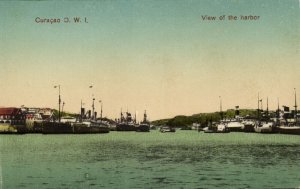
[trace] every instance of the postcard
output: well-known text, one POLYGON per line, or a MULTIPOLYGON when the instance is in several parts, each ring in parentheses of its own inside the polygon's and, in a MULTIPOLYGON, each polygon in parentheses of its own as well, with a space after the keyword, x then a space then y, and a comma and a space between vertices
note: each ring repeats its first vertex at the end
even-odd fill
POLYGON ((209 188, 300 188, 300 145, 300 113, 299 108, 300 74, 300 29, 299 20, 300 0, 156 0, 140 1, 136 0, 54 1, 0 1, 0 189, 27 188, 209 188))

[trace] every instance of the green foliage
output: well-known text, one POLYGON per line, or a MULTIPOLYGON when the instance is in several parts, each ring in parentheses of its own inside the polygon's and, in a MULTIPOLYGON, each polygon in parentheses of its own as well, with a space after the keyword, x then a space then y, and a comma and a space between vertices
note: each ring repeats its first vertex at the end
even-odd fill
POLYGON ((156 126, 166 125, 167 123, 170 119, 162 119, 160 120, 156 120, 151 122, 151 124, 155 125, 156 126))
MULTIPOLYGON (((220 112, 214 112, 212 113, 203 113, 195 114, 190 116, 186 116, 180 115, 170 119, 166 119, 158 120, 151 122, 152 124, 156 126, 167 125, 173 127, 179 127, 183 129, 187 129, 191 128, 192 124, 195 123, 200 123, 202 127, 206 126, 210 121, 215 122, 220 121, 221 117, 221 116, 220 112)), ((256 110, 248 109, 241 109, 240 112, 240 116, 244 116, 242 117, 248 116, 255 117, 256 115, 256 110)), ((230 119, 235 117, 235 111, 236 110, 230 109, 223 113, 224 118, 230 119)))

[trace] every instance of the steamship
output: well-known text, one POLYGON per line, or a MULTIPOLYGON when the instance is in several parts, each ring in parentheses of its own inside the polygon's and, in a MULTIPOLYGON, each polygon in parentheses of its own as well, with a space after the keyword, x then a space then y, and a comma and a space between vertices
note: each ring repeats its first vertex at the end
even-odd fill
POLYGON ((120 118, 117 122, 116 129, 116 131, 136 131, 136 121, 132 119, 131 112, 130 114, 127 110, 126 115, 126 117, 124 116, 122 111, 121 110, 120 118))
POLYGON ((93 113, 91 113, 91 109, 85 113, 85 109, 81 107, 81 112, 80 116, 76 119, 71 117, 61 119, 60 116, 60 111, 59 114, 58 122, 52 121, 54 122, 45 122, 41 124, 43 124, 43 128, 42 133, 45 134, 88 134, 105 133, 109 133, 109 129, 108 125, 104 124, 101 119, 99 120, 95 119, 97 118, 97 112, 94 111, 94 100, 96 99, 93 99, 93 113))
POLYGON ((284 113, 283 117, 285 121, 278 127, 278 132, 282 134, 287 134, 300 135, 300 125, 298 121, 298 120, 300 116, 298 113, 297 108, 297 102, 296 89, 294 89, 295 91, 295 106, 294 104, 295 109, 294 112, 290 112, 289 109, 289 107, 284 107, 284 113))
POLYGON ((136 131, 139 132, 149 132, 150 130, 150 123, 147 119, 147 114, 145 109, 143 121, 138 125, 136 127, 136 131))

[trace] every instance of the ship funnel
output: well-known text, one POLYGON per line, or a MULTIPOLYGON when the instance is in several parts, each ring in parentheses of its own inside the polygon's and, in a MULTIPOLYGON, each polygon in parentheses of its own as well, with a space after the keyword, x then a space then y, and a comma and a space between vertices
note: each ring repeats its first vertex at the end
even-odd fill
POLYGON ((85 108, 81 108, 81 116, 82 118, 85 114, 85 108))
POLYGON ((87 115, 88 113, 88 118, 91 118, 91 110, 88 110, 87 115))
POLYGON ((235 106, 236 110, 235 111, 235 116, 238 117, 240 115, 239 106, 235 106))

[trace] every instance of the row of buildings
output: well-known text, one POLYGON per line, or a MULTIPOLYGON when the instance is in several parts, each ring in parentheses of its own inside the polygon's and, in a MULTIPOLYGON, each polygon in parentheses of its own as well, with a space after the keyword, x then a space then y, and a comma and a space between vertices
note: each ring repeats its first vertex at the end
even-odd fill
POLYGON ((18 125, 28 126, 33 125, 34 120, 35 121, 49 121, 54 118, 54 110, 53 110, 49 108, 29 108, 23 106, 19 108, 15 107, 0 107, 0 124, 7 124, 19 126, 18 125))

